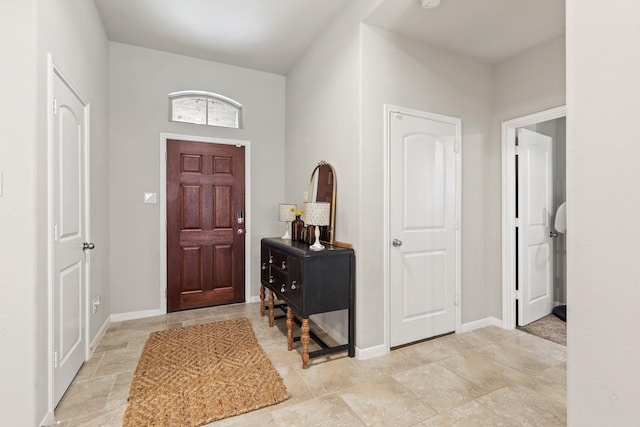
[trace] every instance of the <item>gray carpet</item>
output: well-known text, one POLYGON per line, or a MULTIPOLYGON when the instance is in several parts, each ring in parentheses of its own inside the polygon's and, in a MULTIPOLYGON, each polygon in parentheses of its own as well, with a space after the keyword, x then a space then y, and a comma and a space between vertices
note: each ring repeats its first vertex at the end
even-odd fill
POLYGON ((540 337, 566 346, 566 323, 555 316, 555 315, 551 314, 544 317, 519 329, 540 337))

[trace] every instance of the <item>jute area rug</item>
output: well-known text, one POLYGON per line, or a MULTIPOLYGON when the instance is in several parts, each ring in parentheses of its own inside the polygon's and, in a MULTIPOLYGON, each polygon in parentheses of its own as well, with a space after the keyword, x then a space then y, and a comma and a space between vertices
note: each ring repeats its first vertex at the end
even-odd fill
POLYGON ((151 334, 145 345, 133 379, 122 427, 155 426, 194 427, 227 417, 234 416, 284 401, 289 395, 280 376, 258 343, 248 319, 242 318, 222 322, 165 330, 151 334))
POLYGON ((567 343, 566 334, 566 323, 551 313, 550 315, 544 317, 521 328, 524 331, 548 340, 564 345, 567 343))

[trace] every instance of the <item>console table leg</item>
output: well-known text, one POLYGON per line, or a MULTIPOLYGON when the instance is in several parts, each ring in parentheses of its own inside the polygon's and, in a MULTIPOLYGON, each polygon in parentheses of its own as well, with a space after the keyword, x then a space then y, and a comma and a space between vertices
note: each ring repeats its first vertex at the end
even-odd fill
POLYGON ((269 313, 269 326, 272 327, 274 326, 274 295, 273 291, 269 291, 268 301, 269 313))
POLYGON ((308 369, 309 365, 308 363, 309 361, 308 347, 310 338, 309 335, 309 329, 308 318, 303 318, 301 326, 301 338, 300 338, 302 345, 302 360, 303 364, 302 369, 308 369))
POLYGON ((260 288, 260 303, 261 301, 260 310, 260 316, 263 317, 265 316, 265 289, 264 285, 261 285, 260 288))
POLYGON ((293 310, 289 307, 287 307, 286 321, 287 331, 287 337, 288 351, 292 351, 293 347, 293 310))

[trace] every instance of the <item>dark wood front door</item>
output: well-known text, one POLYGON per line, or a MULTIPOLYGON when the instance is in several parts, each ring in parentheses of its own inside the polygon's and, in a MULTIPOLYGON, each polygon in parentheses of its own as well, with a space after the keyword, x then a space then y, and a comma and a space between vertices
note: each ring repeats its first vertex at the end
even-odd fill
POLYGON ((167 308, 169 312, 244 301, 245 264, 244 209, 245 192, 244 147, 230 145, 171 140, 167 140, 167 308))

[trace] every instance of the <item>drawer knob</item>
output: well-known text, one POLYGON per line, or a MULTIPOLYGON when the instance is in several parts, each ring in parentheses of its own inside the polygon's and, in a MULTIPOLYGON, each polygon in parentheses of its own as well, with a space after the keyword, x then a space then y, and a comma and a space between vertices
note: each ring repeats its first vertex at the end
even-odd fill
POLYGON ((274 280, 272 275, 269 279, 269 283, 271 284, 274 283, 274 280))
POLYGON ((261 266, 262 270, 266 270, 266 263, 262 263, 262 268, 261 266))
POLYGON ((269 257, 269 264, 273 264, 273 257, 271 254, 269 257))
POLYGON ((286 289, 285 291, 285 285, 283 284, 282 283, 281 290, 279 290, 283 293, 285 293, 286 289))
POLYGON ((297 289, 296 282, 297 281, 293 280, 291 285, 291 289, 293 290, 297 289))
POLYGON ((283 269, 286 269, 286 263, 284 260, 281 265, 282 270, 283 269))

